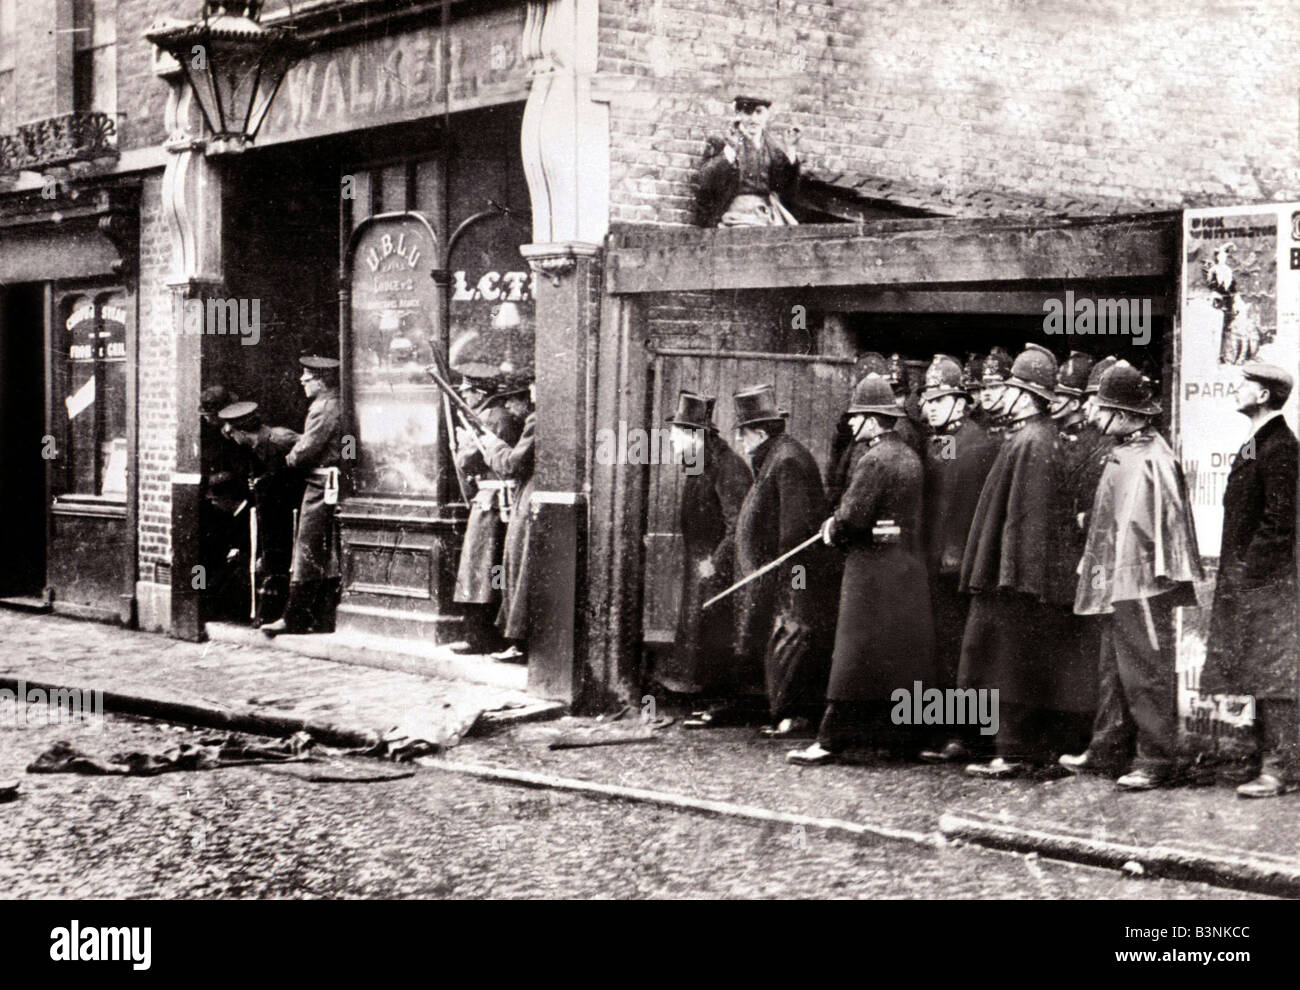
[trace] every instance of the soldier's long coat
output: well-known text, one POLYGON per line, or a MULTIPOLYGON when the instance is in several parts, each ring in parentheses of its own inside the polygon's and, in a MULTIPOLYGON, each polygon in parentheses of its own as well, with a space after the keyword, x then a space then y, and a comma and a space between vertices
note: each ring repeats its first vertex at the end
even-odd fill
MULTIPOLYGON (((454 601, 464 603, 491 604, 499 599, 502 581, 493 586, 493 568, 501 563, 502 543, 507 524, 502 521, 497 490, 478 489, 468 493, 471 504, 459 560, 454 596, 454 601)), ((512 446, 518 441, 523 424, 501 405, 495 404, 480 413, 484 425, 505 443, 512 446)), ((477 486, 478 480, 500 480, 499 476, 488 467, 477 447, 471 445, 458 453, 458 462, 469 485, 477 486)))
MULTIPOLYGON (((834 586, 834 564, 825 545, 818 543, 787 563, 737 591, 737 650, 749 663, 762 656, 764 676, 773 715, 778 718, 795 701, 819 703, 824 693, 825 653, 832 620, 827 603, 834 586)), ((750 573, 817 533, 826 515, 821 477, 813 457, 803 445, 783 432, 761 444, 750 460, 755 479, 742 504, 736 527, 736 579, 750 573)))
POLYGON ((704 614, 701 604, 733 583, 736 527, 741 505, 753 479, 745 462, 715 431, 706 431, 701 471, 685 475, 681 496, 679 523, 684 545, 680 607, 672 652, 656 668, 656 678, 668 689, 684 693, 735 690, 739 673, 736 656, 734 596, 720 601, 704 614), (704 579, 698 574, 701 562, 711 561, 714 575, 704 579))
POLYGON ((1078 626, 1071 612, 1076 578, 1058 547, 1067 521, 1061 481, 1061 460, 1057 427, 1048 417, 1039 415, 1010 426, 981 492, 962 562, 959 587, 974 594, 962 646, 958 678, 959 687, 999 689, 1001 703, 1085 713, 1095 707, 1096 658, 1084 659, 1074 647, 1078 626))
POLYGON ((1264 424, 1255 436, 1253 453, 1244 447, 1229 475, 1224 497, 1224 515, 1219 572, 1212 609, 1207 658, 1199 686, 1203 692, 1248 694, 1262 699, 1296 699, 1297 666, 1300 662, 1300 636, 1297 632, 1297 589, 1295 551, 1297 438, 1280 415, 1264 424))
POLYGON ((285 456, 285 465, 303 472, 304 488, 300 507, 297 538, 294 545, 292 578, 296 582, 311 582, 337 577, 339 572, 334 535, 334 507, 324 502, 324 480, 312 473, 316 469, 338 466, 340 462, 342 421, 339 395, 337 389, 324 389, 312 399, 301 436, 285 456))
POLYGON ((851 480, 834 515, 831 534, 834 545, 847 553, 840 590, 838 617, 827 699, 831 701, 886 701, 897 688, 912 689, 913 681, 934 684, 934 635, 920 533, 924 471, 919 457, 896 432, 890 431, 858 445, 866 449, 854 465, 851 480), (898 542, 887 542, 887 536, 873 536, 873 530, 881 521, 890 521, 902 530, 898 542))
POLYGON ((513 446, 500 442, 491 445, 486 459, 489 467, 501 477, 516 481, 520 487, 506 532, 503 559, 505 589, 496 624, 503 637, 513 640, 526 640, 528 635, 528 593, 530 577, 529 535, 531 528, 531 498, 534 487, 534 437, 536 412, 528 415, 519 439, 513 446))

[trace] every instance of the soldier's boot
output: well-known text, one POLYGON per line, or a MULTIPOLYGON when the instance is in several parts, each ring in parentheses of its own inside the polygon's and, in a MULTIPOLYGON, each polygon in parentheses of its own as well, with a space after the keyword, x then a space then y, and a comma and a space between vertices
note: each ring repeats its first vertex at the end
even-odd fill
POLYGON ((270 638, 280 634, 298 634, 312 631, 313 603, 317 594, 316 586, 321 582, 291 582, 283 616, 277 621, 260 626, 261 631, 270 638))
POLYGON ((335 630, 335 614, 341 595, 341 578, 332 578, 317 583, 316 592, 313 598, 311 623, 315 632, 329 633, 335 630))

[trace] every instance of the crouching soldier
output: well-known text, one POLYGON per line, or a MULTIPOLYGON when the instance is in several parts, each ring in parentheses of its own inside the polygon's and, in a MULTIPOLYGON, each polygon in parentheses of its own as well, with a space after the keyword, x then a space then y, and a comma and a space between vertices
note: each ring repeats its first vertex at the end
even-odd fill
POLYGON ((1236 788, 1239 797, 1268 799, 1300 787, 1300 716, 1297 709, 1297 679, 1300 672, 1300 631, 1297 627, 1297 590, 1295 544, 1298 441, 1280 412, 1293 388, 1294 378, 1285 368, 1256 362, 1242 367, 1244 381, 1238 391, 1238 412, 1250 419, 1252 432, 1231 469, 1223 499, 1224 517, 1220 566, 1212 610, 1206 662, 1199 688, 1206 693, 1248 694, 1254 697, 1259 767, 1257 778, 1236 788))
POLYGON ((236 402, 222 409, 219 414, 225 435, 250 453, 252 468, 249 484, 252 492, 249 533, 254 555, 253 570, 256 591, 253 606, 253 624, 271 623, 281 617, 286 606, 293 541, 292 513, 301 500, 303 486, 295 473, 285 469, 285 457, 299 439, 299 434, 289 428, 264 426, 256 402, 236 402))
MULTIPOLYGON (((745 585, 737 593, 738 650, 749 667, 760 657, 769 706, 775 725, 764 730, 764 735, 782 737, 812 728, 807 716, 818 711, 824 696, 830 621, 825 606, 829 588, 833 588, 834 564, 825 547, 816 543, 785 564, 745 585)), ((742 504, 737 521, 735 577, 739 580, 817 535, 825 515, 824 493, 817 465, 808 450, 785 431, 785 412, 777 408, 772 385, 759 385, 734 394, 735 421, 755 479, 742 504)))
POLYGON ((338 471, 341 458, 342 421, 338 389, 338 359, 311 355, 299 358, 303 369, 299 380, 310 403, 302 433, 285 457, 285 465, 301 473, 304 486, 293 550, 291 583, 283 617, 260 628, 268 637, 280 634, 332 631, 338 584, 338 567, 334 515, 338 486, 338 471))
POLYGON ((674 452, 684 472, 678 521, 685 549, 677 627, 672 650, 655 669, 656 680, 671 692, 712 697, 716 702, 683 722, 684 729, 699 729, 737 723, 765 710, 766 705, 743 702, 744 695, 763 695, 763 683, 754 677, 749 684, 741 683, 741 667, 735 649, 734 598, 722 599, 705 614, 701 604, 732 583, 737 518, 752 477, 744 461, 722 440, 712 419, 715 399, 682 390, 674 416, 668 420, 674 452))
POLYGON ((1079 615, 1103 615, 1100 657, 1100 701, 1091 741, 1082 755, 1062 754, 1060 764, 1075 772, 1123 772, 1117 781, 1119 788, 1143 791, 1175 780, 1177 735, 1174 608, 1196 605, 1194 582, 1203 578, 1183 473, 1175 455, 1152 425, 1160 410, 1147 379, 1122 360, 1103 375, 1096 401, 1104 431, 1118 439, 1098 486, 1079 576, 1074 608, 1079 615))
POLYGON ((849 412, 855 442, 867 448, 854 465, 850 483, 833 516, 826 520, 821 530, 824 542, 847 553, 841 586, 833 655, 824 711, 817 740, 806 749, 788 752, 787 761, 804 766, 830 762, 857 738, 905 751, 911 741, 889 723, 893 694, 901 688, 911 691, 915 682, 934 684, 933 632, 920 535, 923 476, 921 460, 894 428, 906 412, 896 404, 887 378, 870 374, 858 385, 849 412))

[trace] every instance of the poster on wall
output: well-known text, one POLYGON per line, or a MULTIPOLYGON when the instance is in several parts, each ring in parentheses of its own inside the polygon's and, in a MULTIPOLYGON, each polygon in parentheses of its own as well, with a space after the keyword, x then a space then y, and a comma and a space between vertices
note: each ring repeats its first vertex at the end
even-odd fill
MULTIPOLYGON (((1296 371, 1300 364, 1300 203, 1186 210, 1183 215, 1183 253, 1181 274, 1175 434, 1188 483, 1200 551, 1211 573, 1215 572, 1222 533, 1224 492, 1232 466, 1251 431, 1247 418, 1236 411, 1242 364, 1264 360, 1296 371)), ((1233 752, 1249 743, 1254 708, 1250 698, 1201 696, 1198 690, 1200 669, 1204 662, 1212 584, 1200 590, 1201 609, 1183 610, 1178 655, 1181 712, 1186 733, 1204 749, 1233 752)), ((1297 426, 1297 401, 1293 395, 1283 412, 1294 430, 1297 426)))

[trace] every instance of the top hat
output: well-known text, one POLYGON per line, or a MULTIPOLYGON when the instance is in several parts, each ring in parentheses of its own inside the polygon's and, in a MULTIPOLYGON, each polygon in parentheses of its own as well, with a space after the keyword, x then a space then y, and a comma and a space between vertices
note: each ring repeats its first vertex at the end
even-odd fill
POLYGON ((896 404, 893 391, 888 380, 883 376, 873 373, 866 376, 856 385, 848 410, 849 415, 866 413, 889 416, 897 418, 905 414, 903 410, 896 404))
POLYGON ((774 385, 763 384, 750 387, 735 393, 733 397, 736 427, 741 427, 764 422, 780 421, 789 415, 787 411, 779 409, 776 404, 774 385))
POLYGON ((936 354, 925 374, 924 387, 920 397, 923 402, 937 399, 947 395, 966 396, 966 391, 963 385, 963 368, 955 358, 944 354, 936 354))
POLYGON ((702 395, 684 390, 679 391, 677 407, 673 416, 667 419, 668 424, 690 429, 708 429, 716 431, 716 427, 712 421, 713 410, 716 401, 715 397, 702 395))
POLYGON ((1095 394, 1098 390, 1102 376, 1118 361, 1117 357, 1111 355, 1103 358, 1094 364, 1090 370, 1084 391, 1084 395, 1095 394))
POLYGON ((1050 402, 1054 396, 1057 373, 1057 363, 1055 357, 1046 348, 1034 343, 1028 343, 1025 350, 1018 355, 1013 363, 1007 384, 1036 395, 1050 402))
POLYGON ((1285 402, 1292 392, 1294 385, 1294 377, 1284 368, 1276 365, 1260 362, 1251 362, 1240 366, 1241 373, 1247 379, 1257 381, 1269 388, 1271 392, 1285 402))
POLYGON ((994 347, 984 359, 982 365, 982 381, 986 384, 999 384, 1006 381, 1010 376, 1013 362, 1009 353, 1003 347, 994 347))
POLYGON ((1067 359, 1058 369, 1056 385, 1056 392, 1060 395, 1078 399, 1083 396, 1094 362, 1092 356, 1073 350, 1067 359))
POLYGON ((737 112, 744 113, 751 113, 760 107, 770 107, 772 103, 770 99, 763 97, 739 95, 734 97, 734 108, 737 112))
POLYGON ((262 424, 258 412, 258 403, 250 401, 241 401, 226 405, 219 411, 218 417, 234 429, 245 431, 257 430, 262 424))
POLYGON ((1155 383, 1126 361, 1119 360, 1102 375, 1095 403, 1098 407, 1115 409, 1150 416, 1158 414, 1162 409, 1155 397, 1155 383))

